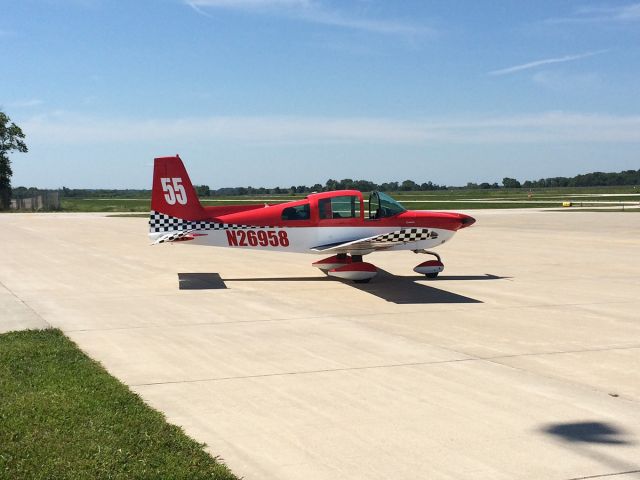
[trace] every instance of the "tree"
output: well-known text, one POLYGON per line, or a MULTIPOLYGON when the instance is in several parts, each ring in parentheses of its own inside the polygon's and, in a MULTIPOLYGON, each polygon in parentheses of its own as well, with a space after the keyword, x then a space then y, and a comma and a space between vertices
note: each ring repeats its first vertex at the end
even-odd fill
POLYGON ((516 179, 515 179, 507 177, 503 178, 502 183, 505 188, 521 188, 521 186, 520 182, 516 179))
POLYGON ((19 152, 26 153, 28 149, 24 141, 25 136, 21 129, 13 122, 10 123, 10 119, 4 112, 0 111, 0 210, 8 209, 10 207, 11 191, 11 177, 13 173, 11 167, 11 163, 9 157, 9 153, 15 150, 19 152))
POLYGON ((407 180, 403 181, 400 187, 400 190, 405 191, 409 191, 418 190, 418 186, 414 181, 410 180, 407 180))
POLYGON ((210 194, 210 187, 206 185, 194 185, 194 190, 195 188, 196 193, 199 197, 202 196, 209 196, 210 194))
POLYGON ((399 186, 398 182, 388 182, 380 185, 380 190, 383 191, 395 191, 399 190, 399 186))
POLYGON ((325 186, 325 190, 328 191, 337 190, 338 188, 338 183, 336 180, 332 179, 328 179, 326 182, 325 186))

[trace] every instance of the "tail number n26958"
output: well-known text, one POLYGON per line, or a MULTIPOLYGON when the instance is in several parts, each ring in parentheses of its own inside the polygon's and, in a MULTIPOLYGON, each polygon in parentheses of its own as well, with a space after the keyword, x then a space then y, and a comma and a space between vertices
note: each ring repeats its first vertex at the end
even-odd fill
POLYGON ((265 247, 269 246, 276 247, 289 247, 289 240, 286 231, 282 230, 277 231, 271 230, 258 230, 250 229, 248 230, 227 230, 226 232, 229 246, 237 246, 244 247, 249 246, 253 247, 258 246, 265 247))

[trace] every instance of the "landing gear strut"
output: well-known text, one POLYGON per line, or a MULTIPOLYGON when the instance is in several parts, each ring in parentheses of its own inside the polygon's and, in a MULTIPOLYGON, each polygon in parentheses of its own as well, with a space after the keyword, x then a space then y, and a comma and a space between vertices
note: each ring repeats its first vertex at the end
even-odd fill
POLYGON ((438 274, 444 270, 444 264, 442 263, 440 255, 434 252, 429 251, 425 250, 414 250, 414 253, 419 253, 428 254, 436 257, 436 260, 432 260, 426 261, 416 266, 413 270, 417 273, 424 274, 426 278, 435 279, 438 275, 438 274))

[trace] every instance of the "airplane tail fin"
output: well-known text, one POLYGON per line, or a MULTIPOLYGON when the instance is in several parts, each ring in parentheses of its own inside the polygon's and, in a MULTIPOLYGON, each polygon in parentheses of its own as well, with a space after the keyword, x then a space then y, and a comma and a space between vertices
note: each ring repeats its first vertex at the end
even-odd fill
POLYGON ((206 213, 199 200, 182 161, 178 155, 174 156, 155 158, 153 180, 151 207, 151 215, 158 214, 188 221, 200 220, 206 218, 206 213))

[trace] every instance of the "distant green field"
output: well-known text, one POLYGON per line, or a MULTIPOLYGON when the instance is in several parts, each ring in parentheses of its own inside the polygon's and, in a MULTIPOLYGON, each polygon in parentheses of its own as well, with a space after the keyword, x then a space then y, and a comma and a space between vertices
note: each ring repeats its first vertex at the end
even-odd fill
POLYGON ((58 330, 14 332, 0 335, 0 479, 118 479, 145 478, 231 480, 237 479, 227 468, 205 452, 200 444, 186 436, 181 429, 166 422, 163 415, 144 404, 140 398, 83 353, 58 330))
MULTIPOLYGON (((402 198, 415 195, 422 196, 434 196, 437 198, 444 196, 448 198, 456 197, 475 198, 516 197, 522 197, 526 198, 529 194, 529 190, 524 188, 516 189, 510 189, 500 188, 498 189, 454 189, 433 191, 415 192, 396 192, 392 195, 402 198)), ((550 196, 559 197, 589 194, 587 195, 633 194, 640 197, 640 188, 632 186, 614 186, 610 187, 573 187, 551 188, 542 188, 532 189, 531 193, 534 198, 541 196, 550 196)))
POLYGON ((554 210, 549 210, 556 212, 560 211, 565 212, 594 212, 601 213, 622 212, 627 213, 636 212, 640 213, 640 207, 617 207, 613 208, 577 208, 579 209, 566 208, 554 210))
POLYGON ((71 212, 148 212, 150 208, 150 199, 119 199, 115 198, 103 199, 93 199, 63 198, 61 201, 61 207, 62 211, 71 212))
MULTIPOLYGON (((430 210, 456 210, 522 208, 547 208, 560 207, 566 200, 585 207, 598 206, 628 206, 640 204, 640 191, 634 187, 595 187, 591 188, 560 188, 538 189, 531 192, 525 189, 460 189, 418 192, 396 192, 391 194, 409 209, 430 210)), ((72 212, 148 212, 150 208, 150 200, 137 198, 63 198, 62 203, 62 210, 72 212)), ((212 198, 201 198, 203 205, 221 205, 255 203, 265 203, 274 204, 304 198, 305 194, 295 195, 229 196, 212 198)))

